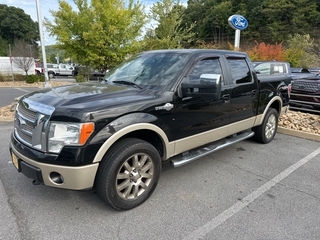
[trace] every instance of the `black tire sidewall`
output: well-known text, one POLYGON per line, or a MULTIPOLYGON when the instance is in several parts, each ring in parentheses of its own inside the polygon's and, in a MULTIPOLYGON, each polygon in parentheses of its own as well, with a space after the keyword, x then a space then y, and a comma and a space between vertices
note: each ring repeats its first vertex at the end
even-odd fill
POLYGON ((107 202, 114 208, 118 210, 128 210, 134 208, 138 206, 147 200, 153 192, 156 187, 160 177, 161 167, 161 160, 159 155, 156 149, 150 144, 142 140, 138 139, 124 139, 114 146, 106 156, 103 160, 101 168, 99 172, 98 181, 97 191, 100 197, 107 202), (120 168, 127 159, 133 155, 140 152, 143 153, 148 154, 153 162, 154 166, 154 174, 153 178, 145 192, 140 196, 136 199, 132 200, 125 200, 121 198, 118 194, 116 190, 116 181, 118 172, 120 168))
POLYGON ((278 114, 276 110, 272 108, 270 109, 269 109, 263 122, 262 131, 264 132, 262 133, 263 141, 264 143, 268 143, 272 141, 277 131, 278 125, 278 114), (267 123, 269 119, 272 115, 274 115, 276 120, 276 121, 275 125, 276 124, 274 133, 273 134, 270 138, 267 138, 265 132, 267 125, 267 123))

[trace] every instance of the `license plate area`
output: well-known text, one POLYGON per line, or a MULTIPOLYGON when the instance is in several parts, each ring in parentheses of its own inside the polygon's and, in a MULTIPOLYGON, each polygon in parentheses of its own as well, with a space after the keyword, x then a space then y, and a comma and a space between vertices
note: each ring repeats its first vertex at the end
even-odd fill
POLYGON ((11 153, 12 158, 12 162, 15 167, 19 172, 20 170, 19 165, 19 161, 20 161, 17 156, 13 153, 11 153))

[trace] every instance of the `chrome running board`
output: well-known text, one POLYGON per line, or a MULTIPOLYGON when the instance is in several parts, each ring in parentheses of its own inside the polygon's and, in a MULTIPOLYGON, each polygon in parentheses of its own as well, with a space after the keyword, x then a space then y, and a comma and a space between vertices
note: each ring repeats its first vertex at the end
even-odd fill
POLYGON ((246 131, 248 132, 244 132, 237 134, 235 134, 229 137, 208 144, 191 150, 183 153, 179 155, 172 158, 171 163, 174 167, 179 167, 197 159, 205 156, 235 143, 249 138, 255 135, 253 131, 246 131))

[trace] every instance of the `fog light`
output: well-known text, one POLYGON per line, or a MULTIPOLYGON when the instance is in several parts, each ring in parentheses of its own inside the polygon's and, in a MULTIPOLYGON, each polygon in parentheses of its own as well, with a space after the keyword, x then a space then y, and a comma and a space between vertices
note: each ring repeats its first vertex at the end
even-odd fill
POLYGON ((60 174, 56 172, 51 172, 50 174, 50 178, 54 183, 58 184, 62 184, 64 181, 63 176, 60 174))

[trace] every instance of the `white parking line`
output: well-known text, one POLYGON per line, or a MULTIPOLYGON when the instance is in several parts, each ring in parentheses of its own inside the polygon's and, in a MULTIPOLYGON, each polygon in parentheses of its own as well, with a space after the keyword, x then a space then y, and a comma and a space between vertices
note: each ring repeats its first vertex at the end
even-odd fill
POLYGON ((24 92, 28 92, 26 93, 30 92, 30 90, 22 88, 15 88, 13 89, 19 90, 24 92))
POLYGON ((193 240, 200 239, 230 218, 256 199, 288 176, 293 172, 311 160, 320 153, 320 148, 316 149, 316 150, 294 164, 260 187, 232 206, 199 228, 192 232, 186 237, 182 240, 193 240))

